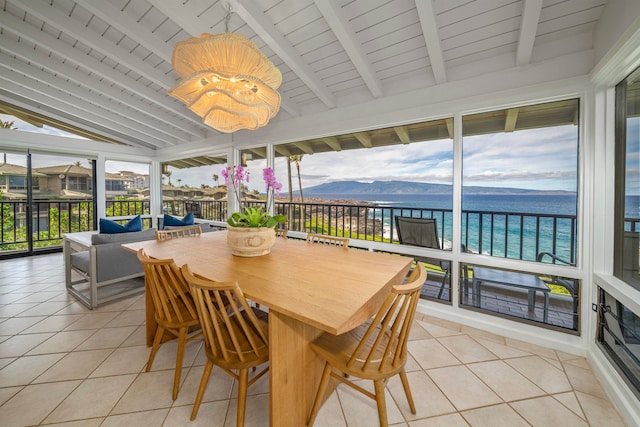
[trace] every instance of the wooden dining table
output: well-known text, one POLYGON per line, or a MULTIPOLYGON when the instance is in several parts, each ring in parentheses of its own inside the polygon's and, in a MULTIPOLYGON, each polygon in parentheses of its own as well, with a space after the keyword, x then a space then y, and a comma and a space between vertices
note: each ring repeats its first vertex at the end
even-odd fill
MULTIPOLYGON (((178 266, 188 264, 194 273, 216 281, 236 281, 247 298, 269 308, 270 384, 270 426, 304 426, 316 393, 323 366, 322 360, 312 351, 309 344, 324 332, 338 335, 349 331, 365 322, 377 311, 393 285, 402 283, 412 263, 413 258, 352 248, 346 249, 316 244, 294 239, 278 238, 270 254, 247 258, 232 255, 226 243, 226 230, 192 237, 162 241, 150 241, 130 243, 122 246, 133 251, 143 248, 148 255, 157 259, 173 259, 178 266)), ((147 300, 147 343, 152 341, 156 328, 151 301, 147 300)))

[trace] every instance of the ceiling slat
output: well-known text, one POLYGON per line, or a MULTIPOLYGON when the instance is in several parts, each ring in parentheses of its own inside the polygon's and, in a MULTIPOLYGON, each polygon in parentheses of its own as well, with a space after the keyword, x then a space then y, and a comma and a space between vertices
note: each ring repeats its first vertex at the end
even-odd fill
POLYGON ((318 7, 336 36, 347 53, 352 62, 360 74, 374 97, 379 99, 383 94, 381 83, 363 51, 362 47, 355 38, 351 29, 349 29, 348 24, 342 16, 342 12, 336 4, 330 0, 315 0, 316 7, 318 7))

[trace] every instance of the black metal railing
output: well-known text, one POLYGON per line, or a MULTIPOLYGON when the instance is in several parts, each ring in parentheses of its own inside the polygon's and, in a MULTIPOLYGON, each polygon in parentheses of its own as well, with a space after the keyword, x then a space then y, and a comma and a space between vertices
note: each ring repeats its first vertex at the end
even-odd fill
POLYGON ((26 201, 0 201, 0 252, 24 251, 28 249, 27 223, 31 220, 33 249, 61 246, 63 233, 90 230, 94 229, 93 218, 93 203, 85 200, 48 200, 32 202, 30 213, 26 201))
MULTIPOLYGON (((575 215, 559 215, 510 212, 462 211, 462 246, 468 251, 506 258, 535 261, 537 254, 544 251, 551 252, 575 263, 576 249, 577 219, 575 215)), ((417 218, 435 218, 443 249, 450 249, 452 240, 453 213, 451 209, 410 208, 389 206, 341 204, 296 203, 280 202, 276 204, 276 212, 289 218, 289 229, 297 231, 309 231, 373 241, 398 242, 398 237, 395 222, 395 216, 407 216, 417 218)))
MULTIPOLYGON (((463 211, 461 244, 469 251, 505 258, 534 261, 538 252, 550 252, 574 263, 576 259, 577 219, 574 215, 535 214, 518 212, 463 211)), ((356 204, 344 203, 327 204, 312 202, 279 202, 274 205, 276 213, 286 216, 289 222, 287 226, 291 231, 315 232, 364 240, 398 243, 395 216, 406 216, 424 218, 435 218, 443 249, 451 249, 453 214, 451 209, 410 208, 378 205, 364 202, 356 204)), ((34 202, 32 206, 32 223, 34 247, 54 246, 60 245, 62 235, 69 232, 93 230, 97 225, 93 223, 93 202, 85 200, 50 200, 34 202)), ((0 247, 2 251, 24 250, 27 246, 27 203, 23 201, 0 201, 0 247)), ((163 202, 163 212, 175 215, 184 215, 190 211, 207 220, 225 221, 228 215, 226 201, 181 200, 163 202)), ((150 214, 150 201, 130 200, 107 200, 107 216, 125 216, 150 214)), ((640 229, 640 219, 628 217, 625 221, 625 229, 634 231, 640 229)), ((144 218, 144 228, 152 227, 152 218, 144 218)), ((246 203, 250 206, 264 206, 264 202, 255 201, 246 203)))

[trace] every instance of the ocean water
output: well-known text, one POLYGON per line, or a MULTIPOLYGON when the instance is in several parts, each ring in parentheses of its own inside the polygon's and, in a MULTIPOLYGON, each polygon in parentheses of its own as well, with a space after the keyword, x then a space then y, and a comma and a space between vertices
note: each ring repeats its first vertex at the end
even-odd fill
MULTIPOLYGON (((577 200, 575 195, 540 195, 471 194, 463 195, 462 240, 471 251, 497 256, 517 259, 534 260, 538 252, 549 251, 569 260, 575 260, 577 223, 575 219, 577 208, 577 200)), ((374 203, 385 208, 402 208, 406 210, 394 210, 394 216, 403 215, 421 216, 419 209, 430 209, 425 216, 433 215, 438 223, 440 239, 444 248, 450 248, 452 237, 452 195, 344 194, 312 195, 315 198, 365 201, 374 203)), ((372 210, 371 216, 382 220, 387 238, 391 233, 393 220, 387 210, 384 216, 381 210, 372 210)), ((638 200, 628 200, 627 206, 636 206, 636 216, 630 214, 626 217, 638 217, 637 206, 638 200)))

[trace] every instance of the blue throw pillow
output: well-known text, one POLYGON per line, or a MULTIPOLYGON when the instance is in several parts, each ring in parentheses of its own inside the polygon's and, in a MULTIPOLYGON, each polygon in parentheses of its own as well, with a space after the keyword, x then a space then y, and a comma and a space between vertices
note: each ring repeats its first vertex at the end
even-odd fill
POLYGON ((121 233, 142 231, 142 225, 141 216, 139 215, 128 221, 124 226, 112 220, 101 218, 99 221, 99 229, 101 234, 112 234, 121 233))
POLYGON ((194 225, 194 216, 192 212, 190 212, 181 219, 178 219, 168 214, 164 214, 163 223, 163 228, 167 226, 185 226, 194 225))

